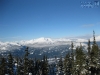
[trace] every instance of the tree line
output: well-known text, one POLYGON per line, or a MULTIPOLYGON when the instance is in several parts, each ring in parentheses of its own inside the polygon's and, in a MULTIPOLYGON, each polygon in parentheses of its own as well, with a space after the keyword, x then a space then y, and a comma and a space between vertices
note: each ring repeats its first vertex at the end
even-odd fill
POLYGON ((3 57, 1 57, 0 66, 0 75, 48 75, 48 64, 47 57, 48 56, 44 55, 42 60, 38 60, 34 59, 36 60, 30 59, 28 58, 29 52, 28 51, 28 47, 25 49, 25 53, 24 58, 20 58, 16 57, 18 58, 13 57, 11 53, 10 52, 7 58, 3 57))
MULTIPOLYGON (((3 57, 0 58, 0 75, 51 75, 54 74, 53 75, 57 75, 57 71, 59 71, 58 75, 100 75, 100 49, 97 43, 96 44, 95 33, 93 30, 93 40, 92 45, 90 40, 88 40, 87 48, 87 52, 85 52, 83 47, 81 43, 80 42, 80 46, 76 47, 76 49, 74 49, 74 45, 72 41, 71 46, 71 51, 68 52, 65 57, 63 61, 61 56, 61 58, 60 58, 58 63, 54 65, 57 65, 57 69, 54 73, 51 74, 50 69, 50 64, 48 64, 48 60, 46 55, 43 56, 43 59, 40 60, 36 59, 28 58, 29 53, 28 50, 29 49, 28 46, 25 50, 24 58, 14 57, 10 52, 7 58, 3 57)), ((54 67, 55 69, 55 66, 54 67)))
POLYGON ((87 50, 87 52, 84 52, 81 42, 79 47, 76 47, 75 53, 74 51, 73 53, 73 49, 74 47, 73 43, 72 41, 71 48, 71 52, 67 54, 64 61, 65 69, 65 74, 68 75, 100 75, 100 49, 97 43, 96 44, 95 33, 93 30, 93 41, 92 46, 90 40, 88 40, 88 44, 86 45, 88 45, 87 50))

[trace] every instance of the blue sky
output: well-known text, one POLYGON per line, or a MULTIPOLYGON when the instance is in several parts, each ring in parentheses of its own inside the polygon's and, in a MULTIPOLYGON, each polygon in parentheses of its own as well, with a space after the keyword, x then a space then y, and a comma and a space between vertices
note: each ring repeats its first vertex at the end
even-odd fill
POLYGON ((83 5, 84 3, 85 2, 91 2, 93 5, 95 0, 0 0, 0 41, 12 41, 27 40, 42 37, 59 38, 64 37, 77 36, 81 36, 89 34, 92 34, 92 31, 95 30, 96 34, 99 35, 100 35, 100 5, 92 7, 92 8, 85 7, 81 7, 83 1, 83 5))

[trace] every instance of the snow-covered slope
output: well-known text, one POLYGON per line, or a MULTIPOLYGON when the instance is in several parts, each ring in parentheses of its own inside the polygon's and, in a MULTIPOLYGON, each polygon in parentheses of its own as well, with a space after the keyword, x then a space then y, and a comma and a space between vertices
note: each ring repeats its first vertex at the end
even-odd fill
POLYGON ((65 45, 70 45, 72 40, 64 38, 57 39, 45 38, 41 37, 43 38, 34 39, 26 41, 12 42, 0 42, 0 51, 5 50, 11 50, 16 49, 20 49, 21 46, 36 47, 45 47, 52 46, 65 45))
MULTIPOLYGON (((80 41, 82 45, 83 46, 85 51, 87 51, 87 44, 88 40, 87 39, 77 38, 72 39, 74 38, 67 39, 69 38, 63 38, 57 39, 45 38, 43 37, 41 38, 29 40, 25 41, 27 40, 23 40, 18 42, 0 42, 0 53, 4 55, 4 56, 8 55, 6 54, 10 52, 8 51, 12 52, 13 55, 22 56, 23 56, 25 51, 24 51, 27 46, 29 47, 30 57, 36 57, 40 58, 45 54, 49 56, 47 57, 52 57, 56 56, 60 57, 61 55, 65 56, 67 52, 72 50, 70 50, 71 48, 71 43, 73 40, 74 46, 74 51, 78 45, 79 47, 80 45, 80 41)), ((90 38, 91 42, 93 38, 90 38)), ((100 38, 98 37, 97 37, 98 39, 100 38)))
MULTIPOLYGON (((73 41, 75 46, 74 45, 75 48, 80 45, 80 41, 81 42, 83 46, 87 47, 87 44, 83 42, 88 42, 88 40, 87 39, 77 38, 73 38, 75 39, 71 38, 67 39, 69 38, 57 38, 59 39, 46 38, 42 37, 40 38, 29 40, 24 40, 17 42, 0 42, 0 52, 3 51, 19 50, 24 46, 32 47, 36 48, 43 47, 50 47, 54 46, 67 45, 71 45, 71 41, 73 41)), ((100 41, 100 36, 97 36, 96 39, 98 41, 100 41)), ((91 42, 93 38, 90 38, 91 42)))

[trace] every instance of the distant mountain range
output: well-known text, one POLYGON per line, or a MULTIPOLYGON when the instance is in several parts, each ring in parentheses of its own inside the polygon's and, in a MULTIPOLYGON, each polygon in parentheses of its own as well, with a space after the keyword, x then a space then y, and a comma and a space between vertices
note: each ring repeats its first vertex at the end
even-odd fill
MULTIPOLYGON (((80 41, 84 49, 84 51, 87 51, 87 44, 88 40, 87 39, 73 38, 75 39, 71 38, 72 39, 62 38, 58 39, 44 38, 43 37, 41 38, 35 39, 27 41, 13 42, 0 42, 0 53, 4 56, 6 56, 10 51, 13 55, 18 56, 19 56, 23 57, 25 52, 26 51, 24 51, 26 47, 29 47, 30 56, 28 57, 32 57, 36 58, 34 57, 39 58, 41 58, 41 56, 46 55, 49 57, 53 57, 57 56, 60 57, 61 55, 64 56, 69 52, 71 51, 70 48, 71 43, 73 40, 74 45, 74 49, 78 46, 80 46, 80 41)), ((91 41, 93 38, 90 38, 91 41)), ((99 45, 99 42, 98 43, 99 45)))

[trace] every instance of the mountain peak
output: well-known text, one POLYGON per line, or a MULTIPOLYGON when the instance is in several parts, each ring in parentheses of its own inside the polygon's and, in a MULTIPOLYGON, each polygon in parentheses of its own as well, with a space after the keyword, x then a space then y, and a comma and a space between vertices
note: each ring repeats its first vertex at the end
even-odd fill
POLYGON ((40 37, 42 38, 34 39, 34 43, 39 43, 48 42, 52 42, 54 41, 50 38, 48 38, 40 37))

